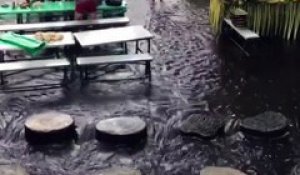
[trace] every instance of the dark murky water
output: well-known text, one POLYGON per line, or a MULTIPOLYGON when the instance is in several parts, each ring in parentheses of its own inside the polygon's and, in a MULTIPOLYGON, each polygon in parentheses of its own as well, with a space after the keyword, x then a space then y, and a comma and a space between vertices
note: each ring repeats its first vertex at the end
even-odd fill
MULTIPOLYGON (((288 175, 295 164, 300 161, 299 140, 299 123, 298 119, 299 109, 300 65, 296 46, 289 46, 267 41, 259 57, 253 58, 245 58, 229 41, 221 40, 217 45, 208 23, 208 2, 204 1, 165 0, 165 3, 151 4, 150 30, 155 34, 155 39, 152 52, 155 57, 153 64, 153 81, 151 87, 141 81, 136 81, 92 84, 84 89, 74 87, 68 91, 60 89, 41 91, 35 91, 1 95, 0 144, 0 163, 20 163, 33 175, 80 175, 95 174, 105 168, 115 165, 121 165, 138 168, 148 175, 197 175, 204 166, 214 165, 235 167, 244 171, 251 175, 288 175), (291 136, 284 140, 265 140, 249 139, 239 132, 229 136, 221 136, 209 141, 191 137, 182 136, 176 128, 181 120, 194 113, 198 113, 202 111, 214 111, 226 117, 241 118, 254 115, 267 110, 272 110, 282 112, 291 120, 291 136), (78 142, 65 145, 58 145, 39 147, 28 146, 24 138, 23 123, 30 114, 49 109, 64 112, 72 115, 75 119, 79 136, 78 142), (116 116, 134 116, 142 117, 148 124, 148 137, 146 145, 139 145, 135 148, 107 148, 97 142, 94 138, 94 125, 99 120, 116 116)), ((44 72, 44 77, 33 81, 39 83, 54 81, 58 75, 44 72)), ((22 76, 18 75, 17 82, 31 77, 26 74, 22 76)))

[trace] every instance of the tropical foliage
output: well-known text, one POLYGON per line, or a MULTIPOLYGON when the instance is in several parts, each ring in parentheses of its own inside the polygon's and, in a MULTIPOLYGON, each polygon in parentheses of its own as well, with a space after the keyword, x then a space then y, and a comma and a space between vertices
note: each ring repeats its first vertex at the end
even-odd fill
MULTIPOLYGON (((241 7, 248 12, 248 26, 262 36, 278 36, 288 40, 296 40, 300 34, 300 0, 258 0, 260 1, 253 0, 243 1, 241 7)), ((228 14, 228 9, 235 7, 235 2, 231 2, 219 0, 211 0, 210 9, 210 21, 213 27, 215 32, 220 32, 221 22, 224 16, 228 14)))
POLYGON ((219 0, 210 0, 210 22, 215 33, 219 33, 220 31, 222 20, 224 18, 225 4, 219 0))

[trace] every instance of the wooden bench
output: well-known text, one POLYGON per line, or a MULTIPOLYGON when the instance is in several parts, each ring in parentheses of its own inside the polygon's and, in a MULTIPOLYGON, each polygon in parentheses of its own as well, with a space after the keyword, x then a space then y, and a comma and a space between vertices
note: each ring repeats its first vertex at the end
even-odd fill
POLYGON ((247 28, 236 27, 229 18, 224 18, 224 23, 227 25, 223 27, 229 26, 230 30, 231 29, 241 37, 244 41, 241 41, 239 42, 231 37, 231 39, 244 53, 248 56, 250 55, 246 49, 245 49, 247 44, 249 44, 251 42, 255 41, 261 37, 258 34, 251 30, 247 28), (242 43, 244 44, 239 44, 242 43))
MULTIPOLYGON (((141 62, 145 62, 145 76, 149 78, 150 81, 151 79, 151 66, 150 64, 153 59, 153 58, 151 55, 147 54, 131 54, 127 55, 118 55, 102 56, 98 56, 80 57, 76 58, 76 63, 79 67, 83 67, 93 65, 113 64, 123 64, 141 62)), ((84 70, 80 69, 80 76, 82 80, 83 75, 83 71, 84 70)), ((88 75, 87 70, 88 69, 84 69, 86 79, 88 75)))
POLYGON ((89 26, 96 27, 107 27, 114 26, 112 27, 119 26, 124 26, 128 24, 129 22, 129 18, 127 17, 118 17, 114 18, 109 18, 93 20, 81 20, 65 21, 51 22, 35 23, 23 24, 19 24, 1 25, 0 28, 0 32, 13 31, 17 32, 20 31, 37 31, 54 30, 58 30, 73 29, 83 27, 91 27, 89 26))
POLYGON ((231 20, 226 18, 224 20, 227 24, 228 25, 234 30, 242 37, 244 37, 242 38, 246 40, 253 39, 258 39, 259 37, 259 35, 253 31, 247 28, 242 28, 234 26, 231 20))
POLYGON ((64 69, 64 80, 68 79, 67 78, 67 67, 69 67, 71 65, 69 61, 65 58, 60 58, 62 59, 57 59, 37 60, 30 60, 22 61, 4 62, 0 63, 0 81, 1 85, 4 85, 5 84, 4 75, 3 73, 7 71, 15 71, 26 70, 43 69, 56 68, 63 67, 64 69))

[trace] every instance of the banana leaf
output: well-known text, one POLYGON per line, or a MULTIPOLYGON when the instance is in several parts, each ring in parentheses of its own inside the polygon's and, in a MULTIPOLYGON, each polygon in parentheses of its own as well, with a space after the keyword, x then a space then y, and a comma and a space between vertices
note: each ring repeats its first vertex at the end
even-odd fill
MULTIPOLYGON (((261 0, 257 1, 251 0, 253 1, 248 1, 241 7, 248 12, 248 27, 258 33, 262 36, 271 37, 275 36, 280 37, 287 40, 295 40, 299 39, 300 21, 300 0, 261 0)), ((225 7, 225 3, 221 0, 211 0, 210 13, 210 17, 211 23, 215 31, 221 31, 221 23, 224 17, 224 15, 228 13, 226 10, 231 8, 225 7)))

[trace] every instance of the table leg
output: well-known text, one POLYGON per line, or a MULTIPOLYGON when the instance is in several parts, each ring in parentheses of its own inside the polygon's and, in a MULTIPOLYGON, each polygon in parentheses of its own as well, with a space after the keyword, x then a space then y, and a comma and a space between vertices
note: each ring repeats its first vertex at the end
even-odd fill
MULTIPOLYGON (((6 84, 5 83, 4 73, 2 72, 0 72, 0 84, 2 85, 6 84)), ((0 63, 3 63, 4 61, 4 52, 2 51, 0 51, 0 63)))
POLYGON ((151 49, 151 39, 148 39, 148 53, 150 53, 151 49))
POLYGON ((75 13, 69 13, 68 17, 69 19, 67 20, 74 20, 75 19, 74 14, 75 13))
POLYGON ((137 40, 136 43, 135 53, 138 54, 139 48, 139 40, 137 40))
POLYGON ((64 67, 63 70, 63 83, 61 84, 66 85, 68 81, 68 77, 67 73, 68 75, 67 67, 64 67))
POLYGON ((75 64, 76 66, 75 62, 77 60, 75 60, 76 58, 74 54, 70 54, 72 53, 71 50, 73 48, 68 47, 64 47, 64 52, 66 55, 66 56, 70 63, 70 73, 69 77, 67 77, 69 81, 71 81, 72 82, 75 78, 75 64))
POLYGON ((79 68, 80 78, 81 83, 83 80, 83 69, 81 66, 79 68))
POLYGON ((30 14, 26 14, 26 22, 24 23, 30 23, 30 14))
POLYGON ((17 14, 17 22, 18 24, 22 24, 23 23, 22 14, 17 14))
MULTIPOLYGON (((145 72, 149 79, 150 82, 152 78, 151 75, 151 63, 152 62, 148 61, 147 60, 145 68, 146 70, 145 71, 147 72, 145 72)), ((151 49, 151 39, 148 39, 148 53, 150 53, 151 49)))
POLYGON ((124 46, 125 54, 128 54, 128 50, 127 43, 125 41, 124 46))
POLYGON ((83 79, 88 80, 89 78, 88 73, 89 75, 88 68, 89 67, 85 66, 84 69, 85 78, 83 79))
POLYGON ((146 77, 148 77, 151 82, 151 65, 150 61, 146 61, 145 69, 145 73, 146 77))
POLYGON ((1 81, 1 85, 4 85, 5 83, 3 72, 1 72, 0 75, 1 81))

